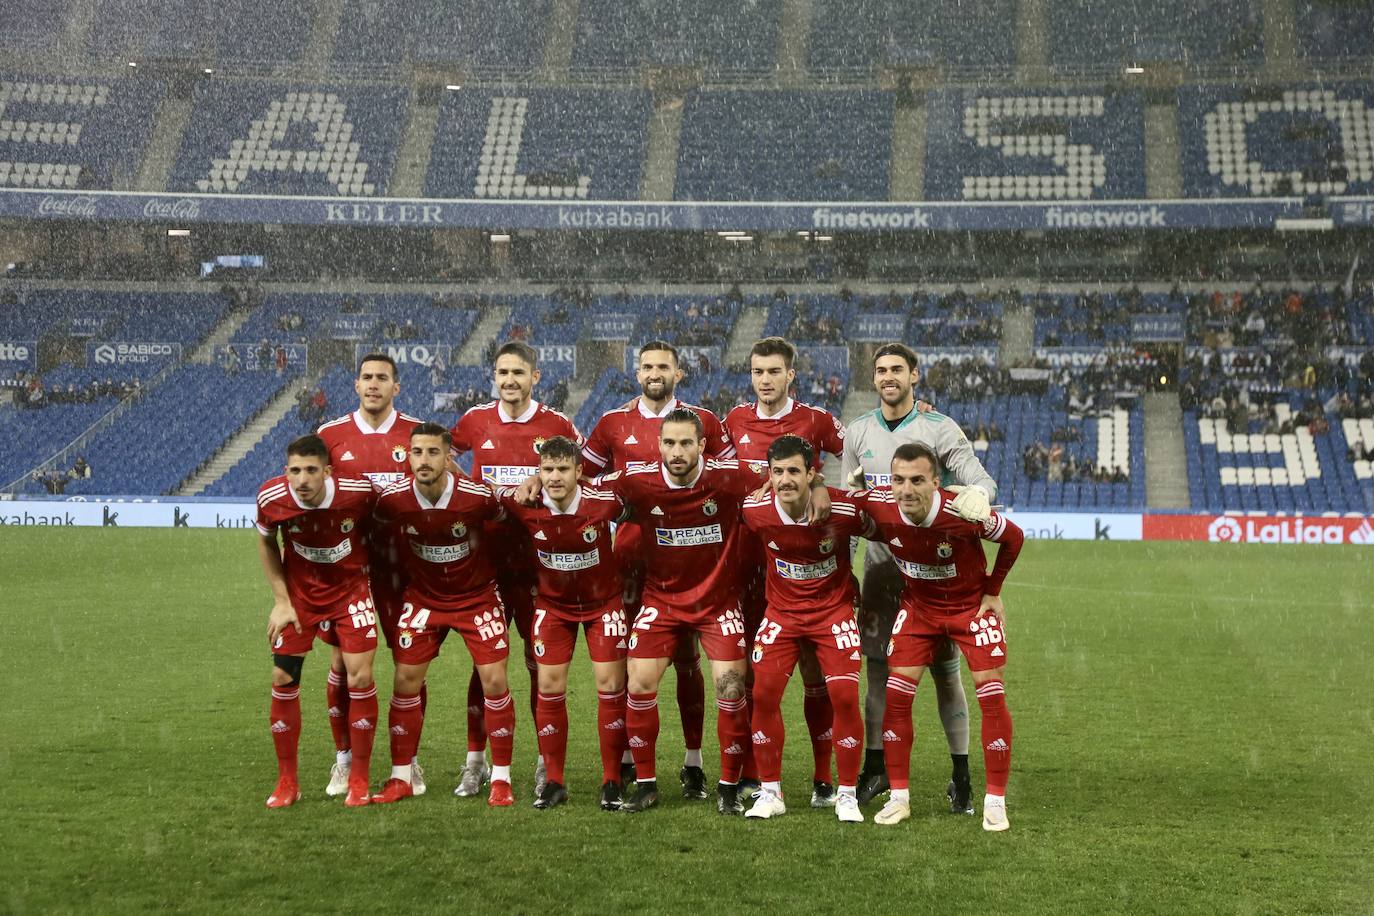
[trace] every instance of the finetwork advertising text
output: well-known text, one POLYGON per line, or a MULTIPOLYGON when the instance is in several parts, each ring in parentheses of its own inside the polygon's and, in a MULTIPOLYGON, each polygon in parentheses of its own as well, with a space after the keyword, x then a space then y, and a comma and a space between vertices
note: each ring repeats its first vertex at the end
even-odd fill
POLYGON ((813 209, 812 222, 815 229, 859 229, 864 230, 931 229, 931 213, 918 208, 902 210, 878 210, 858 209, 836 210, 826 207, 813 209))
POLYGON ((1072 208, 1050 207, 1045 212, 1046 226, 1050 228, 1136 228, 1163 227, 1167 225, 1165 212, 1162 208, 1153 205, 1147 208, 1072 208))

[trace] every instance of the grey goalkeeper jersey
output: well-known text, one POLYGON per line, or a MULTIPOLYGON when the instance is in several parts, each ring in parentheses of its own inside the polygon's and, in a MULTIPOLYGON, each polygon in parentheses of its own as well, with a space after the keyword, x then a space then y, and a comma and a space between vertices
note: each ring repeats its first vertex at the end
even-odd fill
MULTIPOLYGON (((937 412, 921 413, 915 410, 895 430, 889 431, 880 408, 860 416, 846 427, 842 460, 842 479, 847 483, 856 468, 863 467, 866 488, 890 486, 890 469, 893 453, 902 444, 919 443, 933 450, 942 462, 944 484, 979 485, 986 489, 992 501, 998 488, 975 454, 969 441, 955 421, 937 412)), ((891 555, 886 545, 869 540, 866 551, 865 568, 891 560, 891 555)))

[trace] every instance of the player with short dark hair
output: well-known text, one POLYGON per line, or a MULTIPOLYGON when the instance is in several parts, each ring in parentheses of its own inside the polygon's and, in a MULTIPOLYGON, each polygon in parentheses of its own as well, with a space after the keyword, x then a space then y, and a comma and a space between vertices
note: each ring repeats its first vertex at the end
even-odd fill
POLYGON ((297 761, 300 727, 299 681, 304 659, 317 637, 341 651, 350 701, 349 734, 352 757, 347 776, 347 806, 354 807, 369 804, 369 767, 377 716, 377 702, 371 667, 376 647, 376 618, 368 581, 368 528, 375 498, 371 484, 362 478, 333 477, 327 446, 318 435, 304 435, 287 447, 285 473, 263 483, 257 497, 258 552, 274 599, 268 622, 268 637, 273 655, 270 725, 279 767, 279 781, 267 801, 268 808, 291 806, 300 797, 297 761))
MULTIPOLYGON (((921 443, 931 448, 954 481, 952 506, 967 519, 980 521, 988 517, 989 502, 997 487, 977 458, 967 438, 952 419, 933 410, 923 410, 912 393, 920 378, 916 354, 904 344, 892 341, 877 348, 874 358, 873 383, 879 397, 879 408, 854 420, 846 429, 842 472, 849 486, 872 488, 889 485, 892 452, 903 443, 921 443)), ((888 788, 881 726, 887 674, 885 649, 898 608, 903 581, 885 544, 874 542, 866 549, 860 618, 867 682, 865 702, 866 752, 859 793, 860 803, 866 803, 888 788)), ((930 667, 936 690, 937 705, 951 756, 951 776, 946 790, 952 813, 973 813, 968 766, 968 705, 960 672, 959 653, 952 643, 940 647, 930 667)))
MULTIPOLYGON (((676 348, 666 341, 652 340, 640 345, 636 375, 642 393, 626 406, 608 411, 596 423, 583 449, 584 466, 589 476, 609 471, 623 471, 659 462, 659 430, 664 418, 681 407, 694 413, 702 425, 705 458, 732 458, 736 453, 719 419, 708 409, 678 401, 674 390, 683 377, 676 348)), ((705 685, 695 639, 679 640, 673 663, 677 677, 677 697, 685 745, 684 764, 679 774, 684 797, 697 800, 708 797, 701 755, 705 716, 705 685)), ((640 590, 644 575, 641 553, 643 519, 636 519, 618 527, 614 546, 626 584, 625 605, 627 616, 634 617, 640 606, 640 590)))
POLYGON ((745 501, 741 520, 764 546, 767 606, 755 632, 751 656, 754 678, 751 725, 754 753, 761 779, 761 790, 746 816, 766 819, 786 813, 780 779, 784 733, 780 701, 803 646, 809 646, 817 657, 834 710, 834 739, 839 765, 839 791, 833 803, 840 821, 862 822, 856 792, 862 752, 863 728, 859 710, 858 681, 862 658, 855 614, 856 590, 850 564, 850 538, 870 532, 869 523, 852 500, 839 490, 830 490, 830 516, 816 526, 806 523, 815 476, 813 446, 803 438, 788 434, 775 439, 768 451, 772 493, 745 501))
MULTIPOLYGON (((319 426, 318 433, 328 447, 330 462, 340 476, 365 477, 379 490, 405 476, 408 470, 407 456, 411 431, 421 420, 398 411, 393 404, 401 389, 396 361, 384 352, 368 352, 359 361, 354 387, 360 402, 357 410, 319 426)), ((400 612, 400 596, 404 587, 404 573, 396 545, 373 542, 370 546, 370 577, 372 594, 383 635, 389 647, 393 647, 392 634, 395 621, 400 612)), ((326 695, 337 756, 326 792, 330 796, 346 792, 351 755, 348 726, 350 701, 341 654, 336 647, 332 650, 326 695)), ((422 768, 415 761, 413 777, 417 795, 425 791, 422 768)))
POLYGON ((886 768, 892 791, 888 802, 875 817, 876 824, 893 825, 910 817, 909 770, 912 734, 911 708, 921 677, 945 641, 953 641, 968 661, 982 714, 981 732, 986 776, 983 829, 998 832, 1008 828, 1005 798, 1012 742, 1012 720, 1006 705, 1003 678, 1007 647, 1000 590, 1024 543, 1021 528, 995 511, 981 521, 966 520, 953 506, 954 494, 939 487, 941 464, 935 450, 914 442, 895 448, 890 466, 891 487, 855 495, 855 500, 877 525, 873 540, 886 545, 904 581, 899 607, 886 648, 889 672, 882 725, 886 768), (988 572, 983 540, 1000 544, 992 571, 988 572))
MULTIPOLYGON (((796 356, 796 347, 781 337, 766 337, 755 342, 750 351, 750 376, 756 403, 738 405, 730 411, 723 423, 740 459, 758 468, 767 468, 769 446, 785 433, 799 436, 811 444, 813 466, 819 471, 825 453, 841 456, 845 430, 837 418, 825 410, 792 399, 791 392, 796 376, 793 366, 796 356)), ((803 682, 803 711, 813 746, 813 807, 827 807, 835 802, 831 771, 833 711, 823 674, 808 642, 803 644, 799 665, 803 682)), ((764 555, 758 540, 749 530, 741 533, 742 568, 755 571, 746 584, 741 598, 748 632, 756 631, 765 608, 764 555)), ((751 752, 745 764, 742 788, 758 782, 751 752)))
MULTIPOLYGON (((538 471, 540 445, 560 435, 582 444, 582 436, 569 418, 532 397, 541 377, 536 349, 521 341, 507 341, 497 349, 493 364, 493 377, 498 393, 498 399, 469 409, 451 430, 454 456, 471 453, 473 478, 493 488, 518 485, 538 471)), ((488 537, 501 539, 509 548, 496 569, 498 591, 509 619, 523 640, 524 660, 530 682, 530 710, 532 718, 536 715, 538 683, 533 645, 534 584, 537 576, 532 545, 523 527, 509 520, 489 527, 488 537)), ((485 753, 487 741, 482 683, 475 670, 470 678, 467 699, 467 754, 455 795, 476 796, 490 775, 485 753)), ((542 755, 535 765, 534 795, 539 798, 543 790, 546 770, 542 755)))
POLYGON ((498 491, 504 508, 526 531, 537 570, 537 592, 531 637, 538 673, 536 720, 539 747, 547 768, 547 781, 534 807, 547 810, 567 801, 565 771, 568 725, 566 698, 568 673, 579 630, 584 630, 598 694, 598 734, 603 772, 600 802, 602 810, 618 810, 622 799, 620 764, 625 749, 627 623, 620 574, 612 548, 612 525, 626 517, 627 511, 612 493, 579 483, 582 462, 579 443, 561 435, 545 441, 540 449, 538 477, 542 489, 543 503, 532 508, 519 502, 512 487, 498 491))
POLYGON ((389 804, 414 795, 409 762, 416 753, 425 717, 419 693, 430 665, 450 631, 457 632, 465 642, 482 683, 487 730, 491 740, 494 764, 488 805, 502 807, 514 804, 510 773, 515 717, 505 671, 509 652, 505 614, 494 584, 494 574, 484 537, 487 523, 502 517, 500 505, 491 489, 450 472, 451 436, 442 426, 425 422, 412 432, 409 462, 413 474, 387 488, 376 503, 376 525, 403 542, 408 578, 396 631, 394 689, 389 716, 393 773, 373 801, 389 804))

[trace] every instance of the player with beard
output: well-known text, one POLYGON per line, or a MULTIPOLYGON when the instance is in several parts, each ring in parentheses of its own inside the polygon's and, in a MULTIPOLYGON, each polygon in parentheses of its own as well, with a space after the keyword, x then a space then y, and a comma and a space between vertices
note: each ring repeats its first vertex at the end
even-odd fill
MULTIPOLYGON (((470 408, 451 430, 454 455, 472 454, 472 477, 493 488, 518 485, 538 471, 540 445, 560 435, 580 444, 584 441, 571 419, 532 398, 541 377, 536 350, 522 341, 507 341, 497 351, 492 372, 499 396, 498 400, 470 408)), ((496 565, 497 587, 508 617, 523 640, 525 664, 530 681, 529 701, 532 719, 536 714, 538 683, 532 631, 536 575, 533 547, 524 528, 511 519, 489 526, 488 536, 503 544, 502 561, 496 565)), ((475 668, 469 680, 467 703, 467 755, 455 794, 461 797, 477 795, 490 775, 485 753, 487 741, 482 684, 475 668)), ((534 797, 542 795, 547 772, 542 754, 535 765, 534 797)))
MULTIPOLYGON (((955 421, 935 411, 920 412, 912 391, 920 378, 917 356, 909 347, 895 342, 881 345, 874 354, 873 384, 879 395, 879 407, 847 425, 842 472, 849 485, 871 489, 890 485, 892 453, 903 443, 920 443, 934 452, 948 475, 961 486, 948 487, 956 496, 951 505, 967 520, 986 520, 996 485, 976 457, 970 443, 955 421)), ((858 793, 863 804, 890 788, 883 755, 882 724, 888 673, 886 649, 900 601, 902 578, 887 547, 877 542, 868 544, 861 595, 861 623, 864 654, 868 660, 865 703, 866 755, 858 793)), ((947 790, 952 813, 973 813, 968 767, 968 705, 960 674, 959 651, 951 641, 938 646, 929 665, 952 763, 952 774, 947 790)))
MULTIPOLYGON (((796 377, 794 366, 796 347, 778 336, 757 340, 750 351, 750 378, 757 402, 735 406, 723 422, 739 458, 757 468, 767 468, 769 446, 782 435, 796 435, 811 445, 814 470, 819 471, 825 452, 841 457, 845 427, 830 412, 794 400, 789 394, 796 377)), ((835 799, 831 773, 833 709, 825 680, 811 644, 803 641, 798 665, 803 683, 803 711, 813 748, 813 807, 830 807, 835 799)), ((748 634, 757 630, 764 611, 765 556, 757 537, 748 529, 740 532, 742 569, 753 570, 741 599, 748 634)), ((751 747, 740 788, 746 793, 759 783, 751 747)), ((752 690, 753 669, 751 664, 748 682, 752 690)))
MULTIPOLYGON (((730 459, 736 453, 719 419, 706 408, 679 402, 674 390, 683 377, 676 348, 663 340, 652 340, 640 346, 636 376, 642 393, 628 405, 607 412, 598 421, 582 451, 587 476, 632 469, 659 461, 659 433, 662 420, 680 407, 696 414, 703 425, 704 457, 730 459)), ((702 764, 701 749, 705 717, 705 684, 695 638, 685 638, 677 642, 673 663, 677 676, 677 698, 686 748, 683 767, 679 774, 684 798, 701 799, 707 798, 706 779, 702 764)), ((633 618, 639 607, 644 572, 641 554, 641 519, 618 526, 614 549, 626 583, 625 606, 627 617, 633 618)))
MULTIPOLYGON (((359 401, 358 410, 319 426, 318 434, 328 446, 331 465, 341 477, 366 477, 378 491, 405 476, 408 470, 409 433, 422 421, 398 411, 393 404, 401 389, 395 360, 383 353, 373 352, 361 357, 354 385, 359 401)), ((387 647, 394 649, 394 624, 400 612, 400 597, 405 585, 403 564, 396 543, 381 543, 375 530, 369 552, 371 593, 387 647)), ((348 774, 352 759, 350 731, 350 697, 341 649, 333 646, 326 695, 337 756, 325 794, 332 796, 344 794, 348 788, 348 774)), ((417 795, 426 791, 422 770, 417 759, 412 765, 412 781, 417 795)), ((427 691, 421 686, 422 703, 427 699, 427 691)))

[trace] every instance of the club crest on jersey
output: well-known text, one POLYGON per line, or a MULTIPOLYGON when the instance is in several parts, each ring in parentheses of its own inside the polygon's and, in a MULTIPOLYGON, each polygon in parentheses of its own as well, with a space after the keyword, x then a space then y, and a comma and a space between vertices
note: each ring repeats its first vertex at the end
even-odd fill
POLYGON ((595 526, 589 526, 583 529, 582 534, 583 540, 588 543, 592 543, 596 541, 597 537, 597 532, 595 526))
POLYGON ((708 516, 714 516, 718 511, 718 507, 716 503, 713 499, 707 499, 702 506, 703 513, 708 516))
POLYGON ((764 654, 764 648, 760 643, 755 643, 752 650, 751 656, 752 662, 756 664, 762 661, 764 654))
POLYGON ((830 554, 834 549, 834 538, 828 537, 821 540, 818 545, 819 549, 822 554, 830 554))
POLYGON ((451 533, 456 538, 464 538, 467 533, 466 525, 460 521, 454 523, 451 527, 451 533))
POLYGON ((949 558, 953 553, 953 547, 948 541, 942 541, 937 545, 936 552, 939 557, 945 559, 949 558))
POLYGON ((343 533, 348 533, 352 531, 355 526, 355 520, 351 518, 345 518, 342 522, 340 528, 343 533))
POLYGON ((398 444, 393 446, 392 455, 394 461, 398 463, 406 461, 408 453, 406 445, 398 444))
POLYGON ((536 437, 533 441, 533 450, 536 455, 540 454, 542 447, 546 441, 544 437, 536 437))
POLYGON ((398 644, 401 649, 410 649, 413 643, 413 634, 408 630, 402 630, 398 637, 398 644))
POLYGON ((636 633, 632 633, 629 639, 628 646, 628 650, 634 650, 637 646, 638 639, 636 633))
POLYGON ((545 644, 542 639, 535 639, 533 643, 533 652, 536 657, 543 657, 546 651, 545 644))

